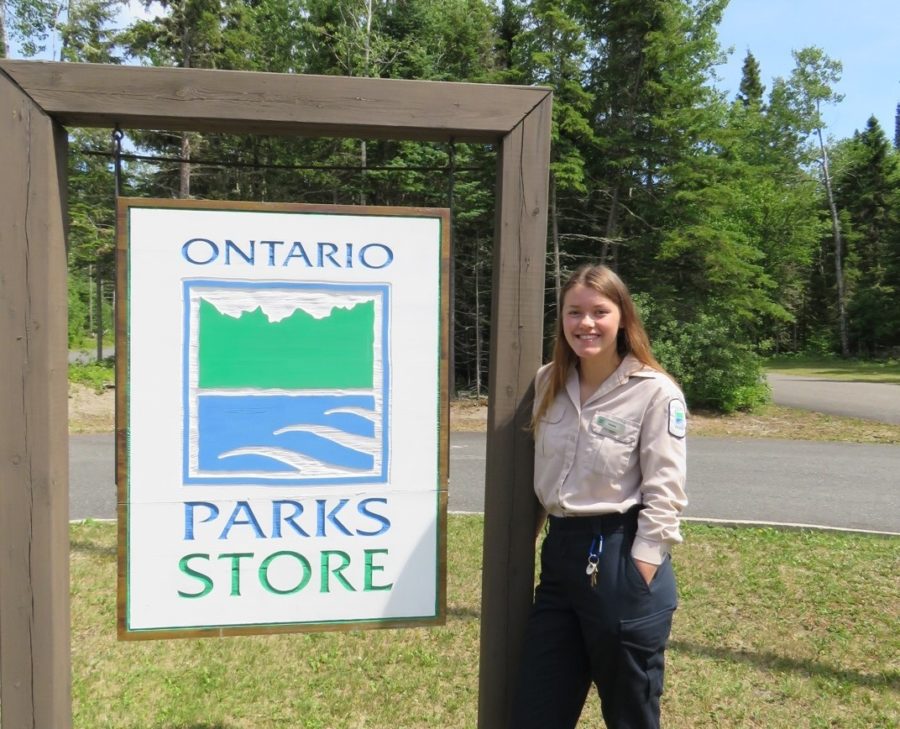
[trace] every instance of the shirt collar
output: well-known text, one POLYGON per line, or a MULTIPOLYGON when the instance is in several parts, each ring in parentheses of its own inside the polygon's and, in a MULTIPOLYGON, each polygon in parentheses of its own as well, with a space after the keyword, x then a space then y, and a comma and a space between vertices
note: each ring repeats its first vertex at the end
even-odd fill
POLYGON ((657 371, 649 367, 636 358, 634 355, 629 353, 623 360, 617 372, 624 369, 624 375, 622 382, 626 381, 630 376, 645 377, 654 377, 657 371))
MULTIPOLYGON (((616 369, 584 403, 586 405, 593 400, 606 394, 626 382, 631 376, 644 377, 652 377, 655 371, 648 368, 633 355, 629 353, 622 360, 616 369)), ((566 390, 573 403, 580 409, 582 406, 580 402, 580 389, 576 366, 572 365, 569 371, 566 384, 566 390)))

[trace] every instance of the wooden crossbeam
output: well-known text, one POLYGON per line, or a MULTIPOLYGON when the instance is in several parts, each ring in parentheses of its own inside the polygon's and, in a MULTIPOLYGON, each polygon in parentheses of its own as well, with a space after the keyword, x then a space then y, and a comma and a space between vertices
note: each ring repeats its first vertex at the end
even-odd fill
POLYGON ((210 70, 18 61, 0 61, 0 67, 46 112, 67 126, 111 126, 111 119, 128 128, 316 136, 346 136, 443 141, 498 141, 550 93, 546 88, 441 82, 300 75, 210 70))

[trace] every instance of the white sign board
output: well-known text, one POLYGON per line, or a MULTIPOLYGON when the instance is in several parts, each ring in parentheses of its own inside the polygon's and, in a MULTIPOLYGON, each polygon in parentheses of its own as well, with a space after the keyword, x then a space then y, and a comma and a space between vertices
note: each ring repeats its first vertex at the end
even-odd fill
POLYGON ((361 208, 125 199, 120 202, 119 299, 119 462, 117 472, 120 508, 119 637, 138 638, 440 623, 445 612, 446 434, 446 323, 448 215, 436 209, 361 208))

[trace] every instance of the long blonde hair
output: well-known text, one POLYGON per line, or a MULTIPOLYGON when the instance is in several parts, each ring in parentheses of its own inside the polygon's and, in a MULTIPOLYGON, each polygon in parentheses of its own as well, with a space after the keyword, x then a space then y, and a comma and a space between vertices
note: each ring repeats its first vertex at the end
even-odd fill
POLYGON ((605 265, 587 264, 578 268, 565 283, 560 292, 553 356, 546 374, 547 383, 532 422, 532 430, 536 429, 537 424, 547 411, 559 393, 564 389, 570 368, 578 359, 565 338, 563 330, 561 311, 567 294, 574 286, 579 285, 591 288, 617 305, 620 311, 620 327, 617 338, 617 352, 621 358, 629 353, 646 366, 668 375, 653 355, 647 334, 627 287, 618 275, 605 265))

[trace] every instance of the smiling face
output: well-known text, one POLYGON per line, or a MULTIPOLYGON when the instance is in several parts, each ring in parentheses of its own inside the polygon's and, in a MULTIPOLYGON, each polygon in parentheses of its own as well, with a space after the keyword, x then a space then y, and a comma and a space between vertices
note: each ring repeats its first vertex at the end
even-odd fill
POLYGON ((576 356, 582 360, 583 364, 598 365, 605 369, 612 365, 613 370, 618 363, 617 338, 621 320, 621 309, 610 299, 592 288, 581 284, 576 284, 567 291, 563 300, 562 315, 562 328, 566 341, 576 356))

